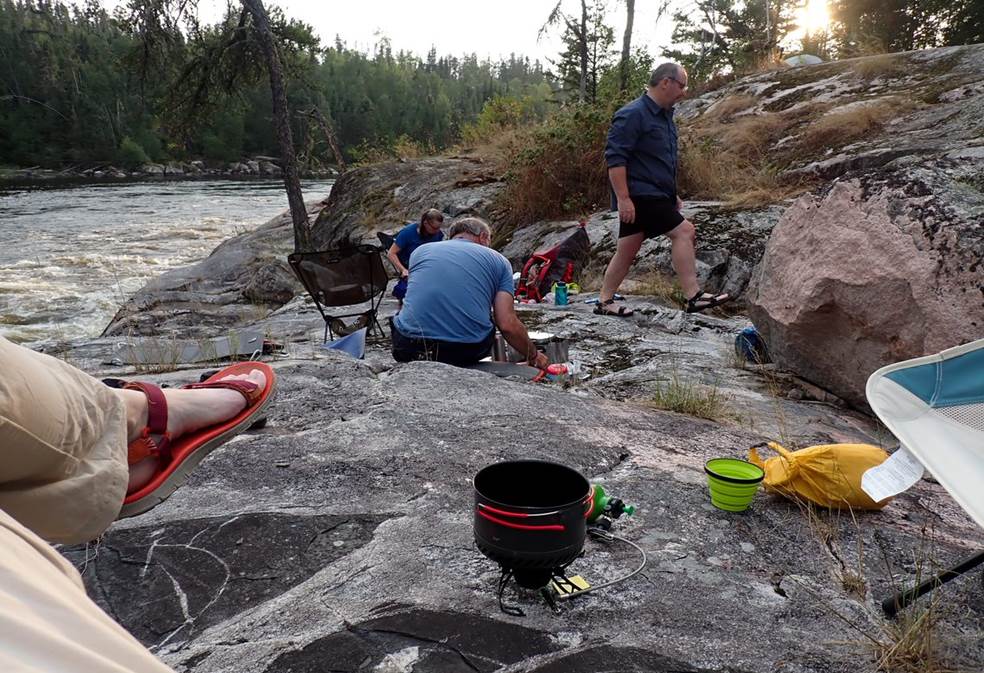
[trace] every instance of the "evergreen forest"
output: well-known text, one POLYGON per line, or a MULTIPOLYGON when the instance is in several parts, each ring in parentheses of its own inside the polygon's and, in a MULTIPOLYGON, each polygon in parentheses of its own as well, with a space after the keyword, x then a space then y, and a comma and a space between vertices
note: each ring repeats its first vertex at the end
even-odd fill
MULTIPOLYGON (((249 40, 235 38, 240 16, 231 12, 222 26, 180 24, 152 2, 135 1, 111 15, 94 0, 79 8, 48 0, 0 0, 0 165, 56 168, 81 164, 110 163, 131 167, 150 161, 194 158, 230 162, 252 155, 277 155, 270 90, 259 48, 249 40)), ((347 160, 359 160, 407 143, 425 151, 441 150, 460 137, 462 126, 476 118, 486 102, 502 96, 520 104, 524 119, 542 119, 555 92, 541 63, 517 56, 494 62, 472 56, 439 56, 435 48, 423 58, 402 51, 394 53, 384 37, 371 54, 348 48, 342 38, 323 46, 310 26, 290 19, 271 6, 270 19, 283 62, 295 144, 302 165, 334 163, 323 126, 309 113, 315 109, 329 126, 347 160)))
MULTIPOLYGON (((829 59, 984 41, 984 0, 827 0, 829 26, 812 34, 798 30, 797 17, 810 0, 658 0, 660 21, 672 23, 672 45, 639 44, 633 37, 634 0, 556 0, 551 11, 544 10, 542 31, 561 36, 561 52, 545 64, 517 54, 495 62, 473 55, 441 55, 435 46, 425 55, 394 51, 384 36, 369 53, 348 47, 342 35, 327 45, 307 26, 268 3, 269 25, 283 67, 293 148, 302 167, 442 151, 456 143, 481 144, 509 129, 522 128, 529 137, 527 151, 511 160, 519 165, 574 155, 580 163, 598 152, 578 149, 587 142, 593 147, 616 106, 639 94, 656 60, 673 59, 686 66, 696 93, 748 72, 776 67, 784 55, 804 51, 829 59)), ((186 10, 195 4, 180 0, 128 0, 110 14, 95 0, 72 6, 53 0, 0 0, 0 166, 60 168, 104 163, 133 168, 147 162, 201 158, 214 162, 235 162, 249 156, 280 155, 266 61, 247 11, 247 1, 230 4, 225 19, 214 25, 201 24, 186 10)))

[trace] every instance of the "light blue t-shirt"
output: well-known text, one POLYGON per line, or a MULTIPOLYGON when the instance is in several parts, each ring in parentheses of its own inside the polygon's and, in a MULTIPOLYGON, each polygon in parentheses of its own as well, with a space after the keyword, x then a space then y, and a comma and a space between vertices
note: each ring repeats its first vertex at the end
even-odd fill
POLYGON ((442 241, 444 237, 443 231, 439 231, 433 235, 428 235, 425 233, 422 237, 418 230, 418 224, 412 222, 405 225, 395 238, 394 241, 400 249, 396 256, 405 267, 409 267, 409 259, 413 252, 420 246, 426 243, 437 242, 442 241))
POLYGON ((490 313, 496 294, 500 291, 512 294, 514 290, 511 264, 499 253, 478 243, 457 239, 420 246, 410 257, 409 282, 403 308, 394 319, 397 329, 408 337, 438 340, 459 343, 478 343, 487 338, 493 327, 490 313))

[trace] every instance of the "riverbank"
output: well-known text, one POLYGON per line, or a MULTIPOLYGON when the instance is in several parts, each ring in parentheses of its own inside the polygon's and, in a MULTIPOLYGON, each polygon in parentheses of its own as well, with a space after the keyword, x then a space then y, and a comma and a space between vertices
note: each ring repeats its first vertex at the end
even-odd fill
MULTIPOLYGON (((75 166, 59 170, 36 167, 0 167, 0 189, 9 186, 15 187, 38 183, 81 184, 95 181, 112 182, 159 180, 210 180, 221 179, 240 180, 257 178, 264 179, 282 177, 282 168, 278 165, 279 159, 272 157, 258 156, 243 161, 218 163, 195 160, 186 162, 148 163, 136 168, 121 168, 108 163, 83 167, 75 166)), ((323 169, 302 171, 300 177, 307 180, 333 179, 339 174, 336 169, 328 167, 323 169)))

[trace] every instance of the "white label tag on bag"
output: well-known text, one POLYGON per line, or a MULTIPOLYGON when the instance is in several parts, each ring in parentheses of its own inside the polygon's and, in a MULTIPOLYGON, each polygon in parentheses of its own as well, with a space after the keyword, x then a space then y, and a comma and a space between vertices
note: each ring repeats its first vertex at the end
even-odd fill
POLYGON ((910 488, 923 476, 924 467, 905 447, 900 445, 899 449, 894 453, 882 464, 871 468, 864 472, 861 483, 862 490, 874 501, 878 502, 903 492, 910 488))

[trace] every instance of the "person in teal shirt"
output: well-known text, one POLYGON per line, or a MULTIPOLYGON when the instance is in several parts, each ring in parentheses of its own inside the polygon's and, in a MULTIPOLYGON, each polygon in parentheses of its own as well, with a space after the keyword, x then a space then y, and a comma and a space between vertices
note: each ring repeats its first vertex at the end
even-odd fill
POLYGON ((441 241, 445 238, 442 229, 444 217, 440 210, 432 208, 423 213, 419 223, 409 223, 398 233, 388 251, 387 256, 400 275, 400 279, 393 290, 393 296, 399 300, 402 307, 407 288, 411 254, 423 244, 441 241))

